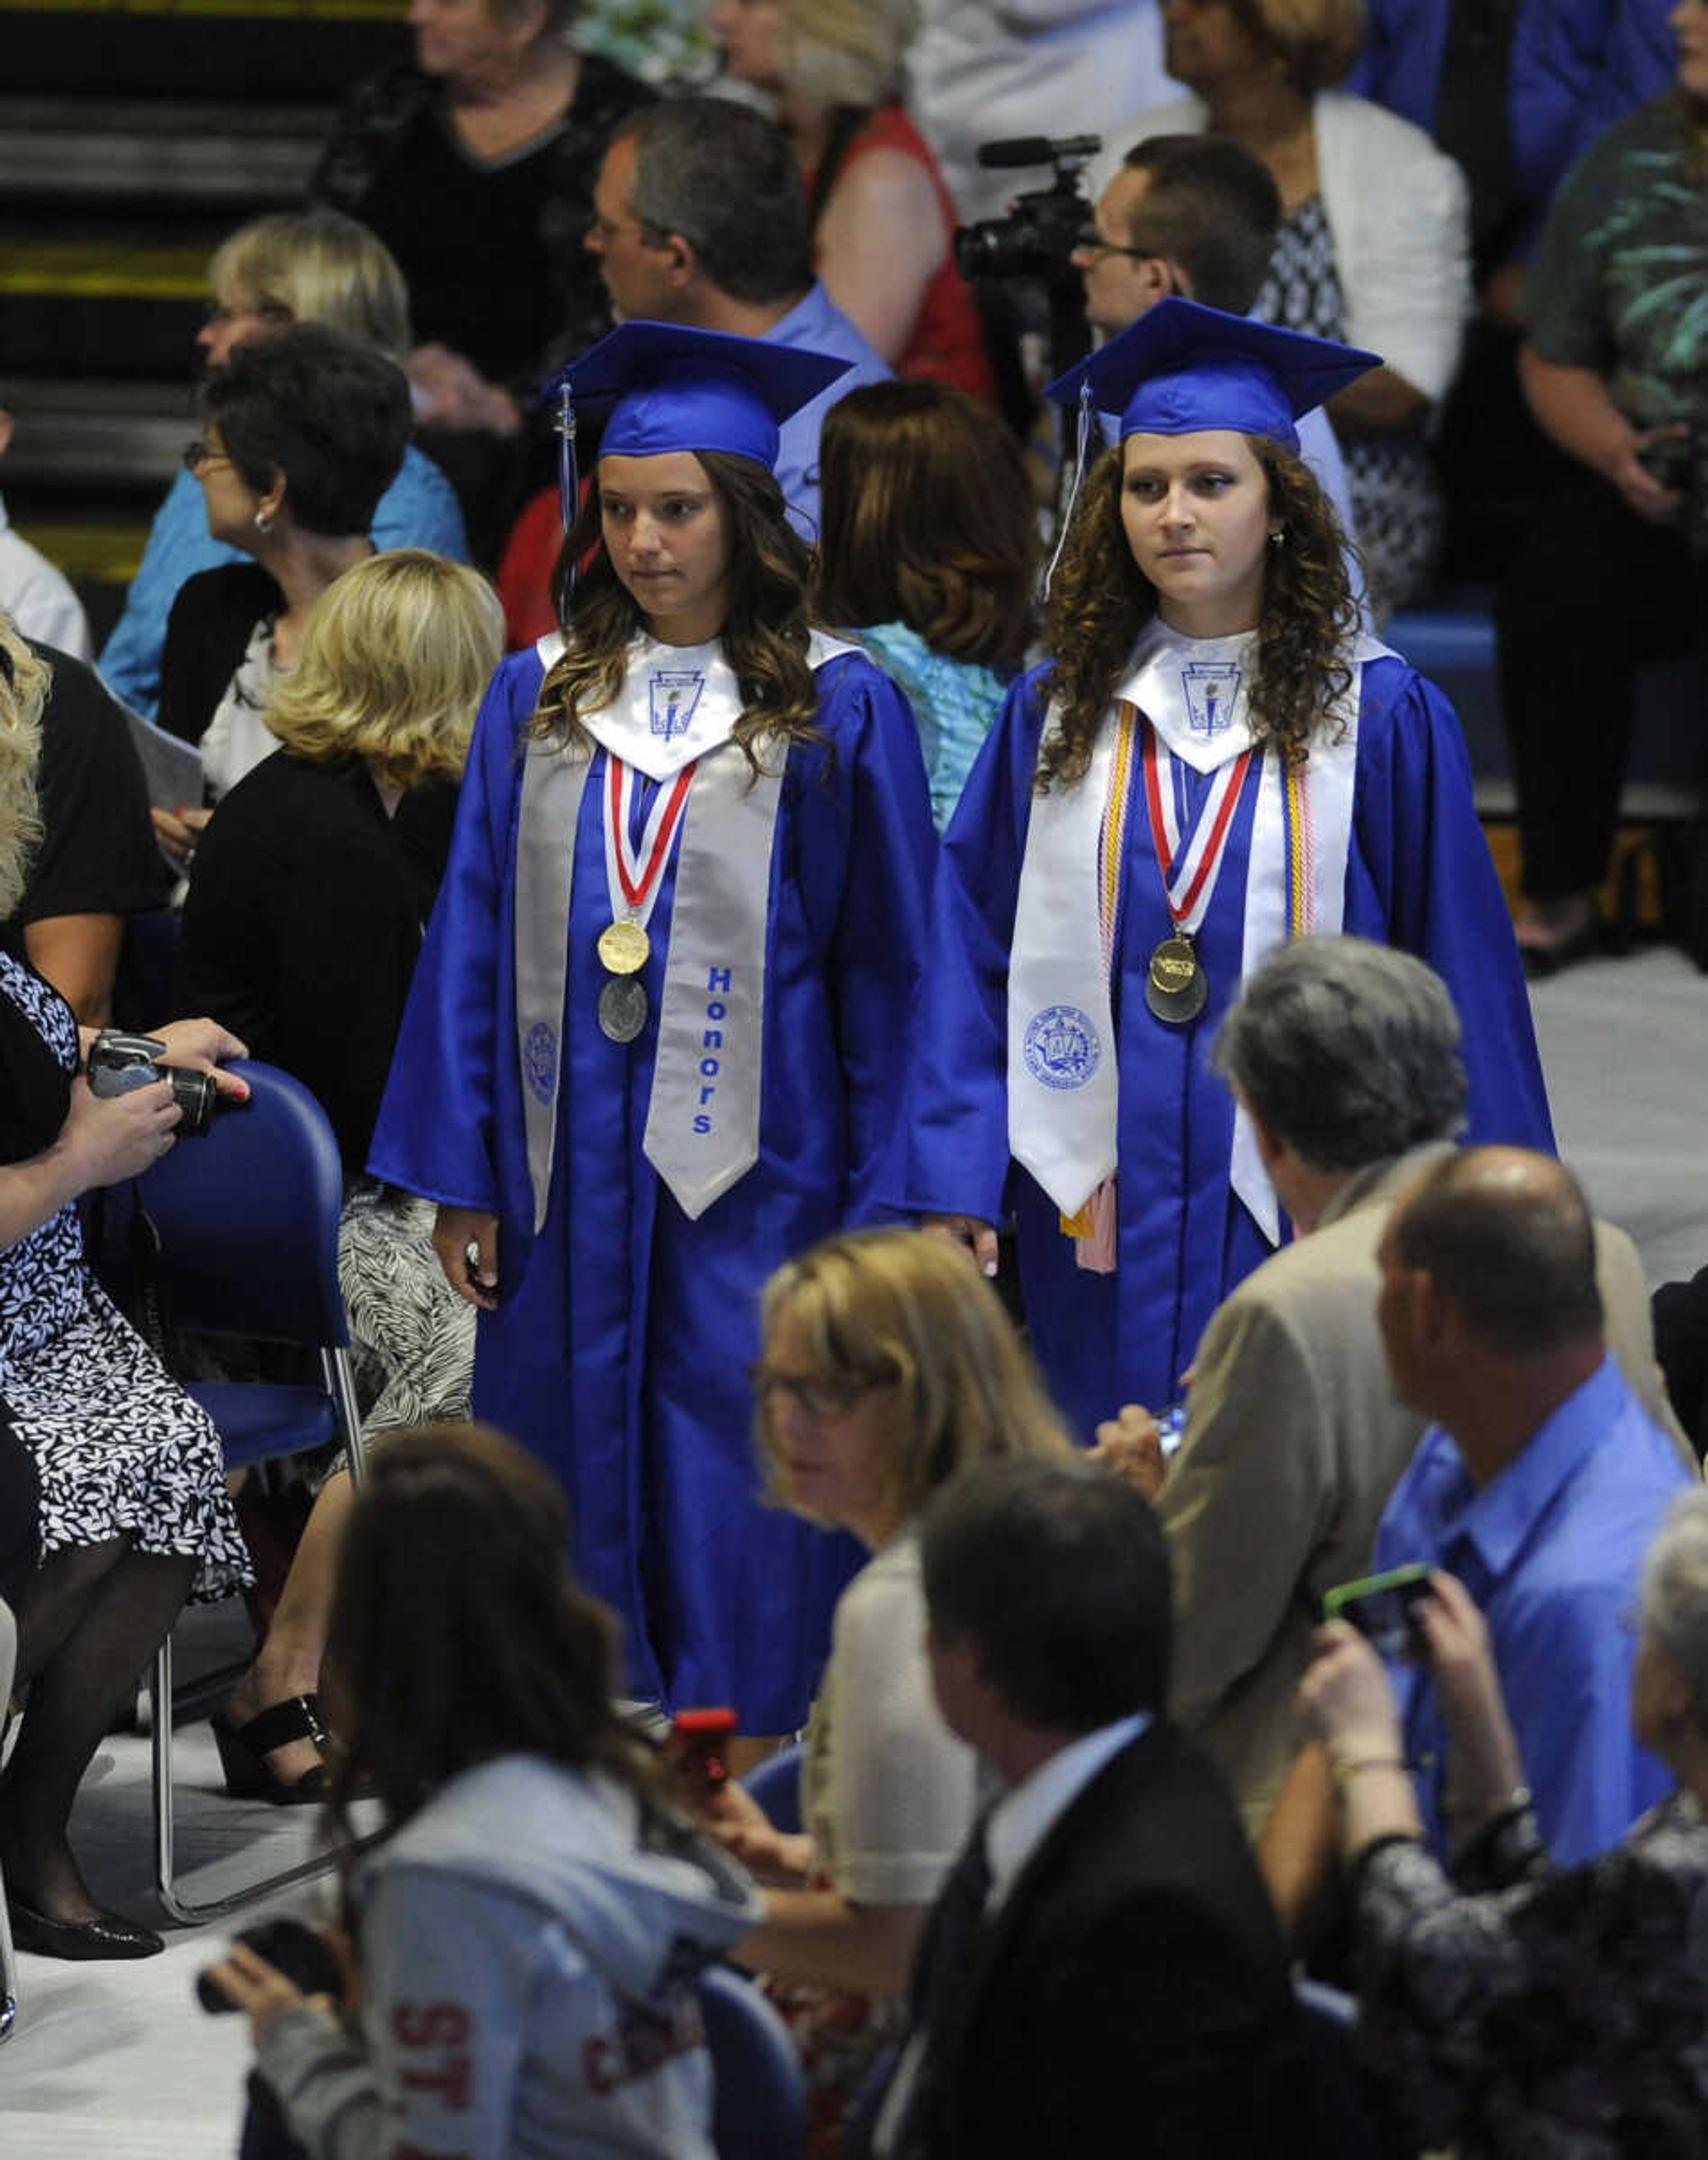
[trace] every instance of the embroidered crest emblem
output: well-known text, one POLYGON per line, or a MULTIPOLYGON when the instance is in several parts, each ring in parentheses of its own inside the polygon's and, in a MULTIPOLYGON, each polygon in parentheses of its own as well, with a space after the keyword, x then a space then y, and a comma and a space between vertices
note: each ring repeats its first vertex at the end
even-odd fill
POLYGON ((1190 662, 1181 669, 1181 689, 1186 703, 1190 726, 1193 733, 1212 739, 1230 726, 1243 676, 1238 662, 1190 662))
POLYGON ((1101 1062, 1101 1050, 1096 1030, 1088 1015, 1080 1009, 1068 1005, 1055 1005, 1039 1012, 1028 1025, 1023 1040, 1023 1052, 1028 1070, 1040 1084, 1056 1090, 1073 1090, 1083 1086, 1093 1077, 1101 1062))
POLYGON ((649 680, 651 734, 667 742, 688 732, 704 686, 705 678, 700 670, 660 669, 654 671, 649 680))
POLYGON ((549 1102, 556 1083, 558 1057, 558 1031, 544 1021, 536 1023, 527 1034, 524 1048, 524 1078, 532 1093, 543 1103, 549 1102))

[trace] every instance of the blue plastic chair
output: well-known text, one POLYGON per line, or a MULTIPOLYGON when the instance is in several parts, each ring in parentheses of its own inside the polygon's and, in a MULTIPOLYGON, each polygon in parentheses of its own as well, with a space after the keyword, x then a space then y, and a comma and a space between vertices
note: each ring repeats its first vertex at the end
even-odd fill
POLYGON ((699 1992, 707 2038, 717 2080, 713 2137, 719 2160, 800 2160, 808 2125, 805 2081, 798 2055, 785 2022, 756 1985, 725 1967, 714 1966, 702 1976, 699 1992))
POLYGON ((802 1828, 801 1782, 805 1755, 804 1743, 797 1741, 785 1746, 750 1769, 741 1781, 747 1792, 762 1807, 777 1831, 787 1834, 798 1833, 802 1828))
MULTIPOLYGON (((363 1468, 359 1418, 336 1259, 344 1170, 327 1116, 309 1090, 290 1075, 261 1062, 233 1064, 252 1091, 247 1105, 217 1110, 206 1136, 180 1140, 138 1182, 139 1197, 160 1242, 156 1278, 174 1325, 203 1333, 310 1347, 319 1352, 322 1385, 187 1382, 186 1392, 205 1409, 219 1433, 228 1468, 247 1467, 342 1441, 356 1482, 363 1468)), ((173 1793, 172 1647, 169 1633, 157 1654, 152 1684, 157 1888, 165 1911, 185 1924, 210 1920, 335 1864, 335 1854, 320 1855, 200 1905, 183 1899, 175 1887, 173 1793)))

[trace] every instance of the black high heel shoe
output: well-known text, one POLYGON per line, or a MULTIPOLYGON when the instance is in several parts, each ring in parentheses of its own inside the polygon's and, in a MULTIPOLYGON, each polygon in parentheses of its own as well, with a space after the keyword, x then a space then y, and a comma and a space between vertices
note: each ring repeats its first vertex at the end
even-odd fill
POLYGON ((307 1694, 284 1699, 236 1726, 222 1713, 216 1713, 210 1721, 228 1794, 236 1799, 262 1800, 280 1806, 318 1803, 325 1799, 329 1779, 324 1764, 309 1769, 294 1780, 281 1779, 264 1760, 271 1751, 296 1741, 308 1739, 324 1753, 331 1742, 322 1720, 317 1695, 307 1694))

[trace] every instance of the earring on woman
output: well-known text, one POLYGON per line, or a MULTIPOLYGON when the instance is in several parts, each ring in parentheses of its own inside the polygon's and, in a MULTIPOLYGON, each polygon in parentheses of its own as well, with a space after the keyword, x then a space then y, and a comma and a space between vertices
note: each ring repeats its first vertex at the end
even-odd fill
POLYGON ((1278 547, 1283 544, 1285 537, 1285 528, 1275 528, 1269 531, 1267 537, 1269 544, 1273 547, 1278 547))
POLYGON ((273 529, 273 520, 271 515, 263 511, 257 510, 252 519, 254 530, 264 535, 273 529))

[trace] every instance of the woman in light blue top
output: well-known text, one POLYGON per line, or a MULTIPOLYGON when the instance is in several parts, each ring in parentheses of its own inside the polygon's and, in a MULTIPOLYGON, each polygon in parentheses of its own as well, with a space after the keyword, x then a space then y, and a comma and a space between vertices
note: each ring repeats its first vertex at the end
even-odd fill
POLYGON ((1030 643, 1038 532, 1036 501, 1016 441, 994 416, 965 394, 935 380, 879 383, 849 393, 827 413, 821 441, 822 512, 817 612, 820 620, 849 629, 907 696, 920 727, 928 770, 932 813, 941 833, 1030 643))
MULTIPOLYGON (((272 214, 238 230, 215 251, 208 272, 213 305, 197 340, 210 371, 223 366, 239 344, 303 321, 323 324, 402 363, 411 345, 407 295, 401 273, 384 245, 358 222, 336 211, 272 214)), ((132 710, 153 720, 159 702, 161 657, 172 603, 189 576, 244 559, 240 552, 209 534, 200 486, 189 471, 179 471, 155 518, 122 615, 100 657, 99 670, 109 688, 132 710)), ((450 484, 438 466, 412 444, 373 517, 370 535, 377 550, 417 546, 464 563, 469 553, 460 508, 450 484)))

